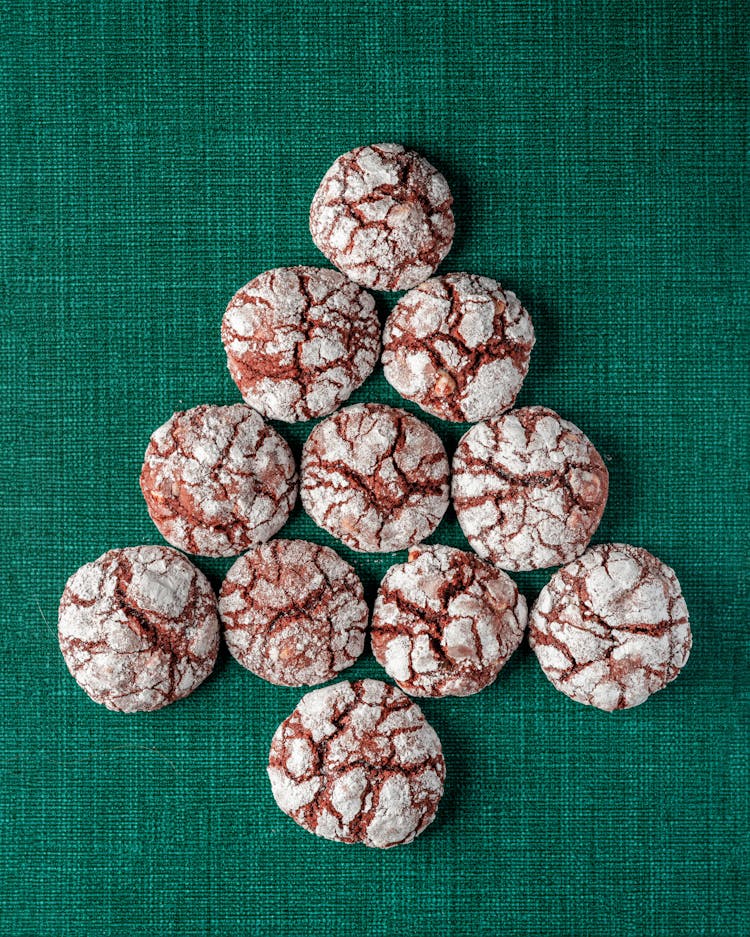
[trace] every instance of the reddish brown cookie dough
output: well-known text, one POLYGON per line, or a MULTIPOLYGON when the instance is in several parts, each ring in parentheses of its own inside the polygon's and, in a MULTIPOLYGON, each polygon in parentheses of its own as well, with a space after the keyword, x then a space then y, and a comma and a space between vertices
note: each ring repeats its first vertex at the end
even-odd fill
POLYGON ((444 545, 412 547, 408 562, 390 567, 381 583, 374 607, 371 636, 374 656, 402 689, 411 695, 423 697, 466 696, 476 693, 494 681, 500 670, 521 642, 527 621, 526 601, 508 575, 473 555, 444 545))
POLYGON ((464 273, 453 273, 430 279, 401 298, 386 322, 383 338, 383 365, 386 379, 402 396, 415 402, 426 411, 444 420, 474 422, 498 415, 513 405, 528 370, 530 353, 534 343, 534 332, 530 317, 515 295, 490 278, 464 273))
POLYGON ((268 771, 274 797, 280 809, 308 831, 327 839, 384 848, 411 842, 434 818, 442 795, 445 767, 439 738, 416 705, 398 689, 376 680, 363 680, 352 683, 343 682, 308 693, 277 730, 272 740, 268 771))
POLYGON ((174 415, 152 435, 146 453, 139 482, 151 517, 166 541, 185 551, 206 556, 232 556, 274 535, 285 523, 296 499, 297 475, 291 450, 282 437, 248 406, 239 404, 225 407, 204 405, 174 415))
POLYGON ((434 531, 447 508, 449 468, 445 449, 436 434, 417 418, 401 410, 378 404, 358 404, 342 410, 317 425, 303 447, 301 495, 303 506, 314 522, 354 549, 363 552, 386 552, 404 549, 421 541, 434 531))
POLYGON ((207 578, 179 552, 165 546, 141 546, 112 550, 77 570, 68 580, 60 602, 58 635, 62 655, 72 676, 91 699, 115 711, 128 712, 156 710, 190 694, 213 671, 220 641, 216 600, 207 578))
POLYGON ((245 401, 268 418, 292 422, 327 415, 336 409, 370 374, 379 358, 380 326, 373 297, 336 270, 311 267, 275 268, 261 274, 237 292, 229 304, 222 322, 222 340, 226 350, 229 370, 245 401))
POLYGON ((226 644, 237 661, 258 676, 274 684, 286 686, 316 685, 335 678, 339 672, 352 665, 363 652, 368 613, 361 582, 352 567, 328 547, 298 540, 273 540, 240 557, 229 570, 220 591, 219 608, 226 644))
POLYGON ((576 701, 610 711, 636 706, 675 679, 688 658, 692 642, 687 609, 674 571, 644 549, 622 544, 601 544, 590 549, 581 557, 558 571, 539 595, 530 615, 530 643, 545 674, 555 687, 576 701))
POLYGON ((583 552, 601 519, 608 495, 608 472, 598 452, 580 429, 545 407, 530 407, 516 410, 474 426, 460 440, 453 461, 452 495, 458 520, 469 542, 479 555, 508 570, 533 570, 568 562, 583 552))
POLYGON ((451 207, 453 200, 445 179, 424 157, 397 144, 387 143, 357 148, 340 156, 326 173, 314 197, 310 211, 310 230, 315 244, 328 259, 356 283, 380 290, 409 290, 429 277, 448 253, 453 240, 455 225, 451 207))

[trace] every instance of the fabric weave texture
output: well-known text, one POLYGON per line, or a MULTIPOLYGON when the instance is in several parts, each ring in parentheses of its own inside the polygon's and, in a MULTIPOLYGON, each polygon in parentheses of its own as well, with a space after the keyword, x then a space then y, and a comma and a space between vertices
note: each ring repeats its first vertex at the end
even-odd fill
MULTIPOLYGON (((11 0, 0 11, 0 389, 0 443, 6 456, 1 517, 2 779, 0 783, 0 933, 21 937, 248 935, 368 937, 507 934, 540 937, 747 934, 747 910, 747 355, 746 86, 748 13, 738 1, 580 0, 303 2, 11 0), (545 404, 580 426, 607 460, 612 495, 594 542, 616 540, 644 546, 677 570, 691 614, 695 648, 681 677, 641 707, 611 715, 576 704, 552 689, 525 642, 490 688, 473 697, 419 702, 442 739, 447 765, 446 793, 436 822, 413 845, 385 852, 318 841, 275 807, 265 771, 271 736, 302 694, 263 683, 222 652, 215 674, 190 698, 156 713, 117 715, 91 703, 67 673, 55 641, 57 602, 69 574, 111 547, 161 542, 139 493, 138 476, 149 434, 177 409, 238 401, 218 334, 225 305, 237 289, 264 269, 282 265, 327 265, 310 240, 306 215, 318 182, 337 155, 357 145, 386 140, 412 145, 444 173, 454 193, 457 241, 440 270, 484 273, 516 292, 533 317, 537 342, 518 405, 545 404)), ((333 546, 362 576, 370 603, 384 570, 406 555, 355 555, 314 526, 298 506, 282 534, 333 546)), ((380 366, 350 400, 391 403, 424 416, 387 386, 380 366)), ((430 540, 467 548, 451 510, 430 540)), ((466 427, 424 417, 452 450, 466 427)), ((276 426, 298 454, 312 423, 276 426)), ((551 573, 513 576, 531 601, 551 573)), ((197 561, 216 587, 232 560, 197 561)), ((350 678, 384 676, 368 650, 350 678)), ((383 319, 397 297, 376 297, 383 319)))

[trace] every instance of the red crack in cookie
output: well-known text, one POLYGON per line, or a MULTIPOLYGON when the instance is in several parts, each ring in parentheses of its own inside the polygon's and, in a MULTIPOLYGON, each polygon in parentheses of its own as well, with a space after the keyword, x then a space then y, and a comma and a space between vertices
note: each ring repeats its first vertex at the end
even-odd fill
POLYGON ((214 668, 219 642, 219 631, 216 601, 208 579, 181 554, 167 546, 141 546, 112 550, 77 570, 68 580, 60 602, 58 635, 61 651, 70 673, 90 698, 112 710, 127 712, 156 710, 192 693, 214 668))
POLYGON ((555 687, 576 701, 610 711, 636 706, 675 679, 688 658, 692 642, 687 609, 674 571, 644 549, 622 544, 601 544, 591 549, 578 559, 558 571, 539 595, 530 615, 530 643, 545 674, 555 687))
POLYGON ((140 478, 140 484, 151 518, 167 541, 185 551, 206 556, 232 556, 274 535, 285 523, 296 499, 297 479, 293 456, 286 441, 249 406, 238 404, 224 407, 203 405, 174 415, 151 436, 140 478))
POLYGON ((436 434, 417 418, 401 410, 378 404, 360 404, 343 409, 315 427, 303 447, 301 496, 304 509, 317 524, 352 548, 362 552, 386 552, 404 549, 421 541, 434 531, 447 508, 449 468, 445 449, 436 434))
POLYGON ((339 672, 352 665, 363 652, 368 615, 361 582, 352 567, 330 548, 299 540, 273 540, 240 557, 229 570, 221 588, 219 606, 225 640, 231 653, 240 664, 270 683, 286 686, 316 685, 335 678, 339 672))
POLYGON ((397 144, 387 143, 357 148, 339 157, 325 175, 313 199, 310 211, 310 229, 314 243, 328 259, 356 283, 381 290, 409 290, 429 277, 448 253, 453 240, 455 225, 451 207, 453 200, 445 179, 424 157, 397 144))
POLYGON ((583 552, 601 519, 608 495, 608 472, 599 454, 589 440, 576 426, 544 407, 527 407, 476 425, 461 438, 454 457, 452 494, 458 521, 468 540, 477 553, 502 568, 516 571, 539 569, 568 562, 583 552))
POLYGON ((534 332, 530 317, 513 292, 504 290, 496 280, 465 273, 453 273, 431 279, 402 297, 386 322, 383 338, 383 365, 386 379, 404 397, 415 402, 426 411, 444 420, 474 422, 498 415, 513 405, 528 370, 530 353, 534 343, 534 332))
POLYGON ((268 771, 274 797, 280 809, 308 831, 327 839, 382 848, 411 842, 434 819, 443 791, 445 767, 439 738, 416 705, 398 689, 375 679, 342 683, 309 692, 277 730, 272 740, 268 771))
POLYGON ((373 297, 337 271, 312 267, 275 268, 260 275, 238 291, 229 304, 222 322, 222 340, 226 350, 229 370, 245 401, 268 418, 291 422, 323 416, 332 412, 369 376, 378 360, 380 327, 373 297))
POLYGON ((466 696, 476 693, 494 681, 500 670, 521 642, 527 621, 526 601, 508 575, 472 554, 449 547, 435 545, 410 549, 408 562, 390 568, 381 583, 374 607, 371 638, 375 657, 402 689, 413 695, 423 697, 466 696))

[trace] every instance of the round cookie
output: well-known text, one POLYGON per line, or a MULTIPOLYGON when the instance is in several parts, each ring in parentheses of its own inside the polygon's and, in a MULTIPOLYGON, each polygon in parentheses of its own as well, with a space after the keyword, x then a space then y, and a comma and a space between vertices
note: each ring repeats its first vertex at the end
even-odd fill
POLYGON ((452 273, 430 279, 402 297, 387 320, 384 331, 382 360, 386 379, 404 397, 415 402, 424 410, 442 419, 457 422, 476 422, 498 415, 512 406, 528 371, 530 354, 535 341, 532 320, 515 295, 490 278, 464 273, 452 273))
POLYGON ((501 568, 515 571, 539 569, 568 562, 583 552, 601 519, 608 495, 608 472, 598 452, 580 429, 545 407, 529 407, 516 410, 474 426, 460 440, 453 459, 452 496, 459 524, 476 552, 501 568))
POLYGON ((380 341, 380 325, 373 297, 336 270, 301 266, 269 270, 259 275, 235 294, 224 315, 221 332, 229 370, 245 401, 268 418, 291 422, 310 419, 330 414, 369 376, 378 360, 380 341))
POLYGON ((644 549, 624 544, 599 544, 554 574, 535 602, 530 615, 530 643, 548 680, 571 699, 608 711, 635 707, 676 678, 688 658, 692 642, 687 609, 675 572, 644 549))
POLYGON ((206 577, 181 554, 167 546, 140 546, 111 550, 79 569, 68 579, 60 602, 58 634, 61 653, 72 676, 91 699, 111 710, 126 712, 157 710, 192 693, 213 670, 219 646, 219 628, 215 595, 206 577))
POLYGON ((378 404, 358 404, 342 410, 315 426, 303 447, 301 494, 304 509, 317 524, 355 550, 362 552, 386 552, 404 549, 426 539, 438 525, 448 505, 449 465, 443 444, 434 432, 418 419, 402 410, 378 404))
POLYGON ((273 540, 254 549, 237 560, 228 572, 220 590, 219 610, 228 649, 241 665, 271 683, 284 686, 314 685, 331 680, 357 660, 364 648, 368 611, 361 583, 353 568, 328 547, 299 540, 273 540))
POLYGON ((416 705, 398 689, 375 679, 341 683, 309 692, 276 731, 271 744, 268 772, 274 797, 280 809, 307 830, 326 839, 383 848, 409 843, 433 821, 443 792, 445 767, 439 738, 416 705))
POLYGON ((381 583, 374 607, 371 635, 373 652, 378 661, 405 692, 418 697, 467 696, 478 692, 493 682, 501 669, 521 642, 527 622, 526 601, 508 575, 472 554, 445 545, 412 547, 407 563, 391 566, 381 583))
POLYGON ((256 543, 266 541, 284 525, 296 499, 297 477, 293 454, 284 439, 249 406, 237 404, 230 406, 202 406, 176 413, 151 436, 141 472, 140 483, 150 516, 166 540, 186 552, 208 556, 234 556, 256 543))
POLYGON ((310 212, 310 229, 314 243, 330 261, 356 283, 379 290, 409 290, 430 277, 449 251, 454 237, 455 224, 451 207, 453 200, 445 178, 424 157, 398 144, 386 143, 357 148, 340 156, 326 173, 312 201, 310 212))

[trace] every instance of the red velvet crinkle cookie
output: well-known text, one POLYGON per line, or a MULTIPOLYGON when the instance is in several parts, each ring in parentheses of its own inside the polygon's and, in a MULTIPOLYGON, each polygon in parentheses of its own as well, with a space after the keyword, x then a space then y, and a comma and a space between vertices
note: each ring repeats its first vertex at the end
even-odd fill
POLYGON ((382 580, 374 606, 371 637, 374 656, 402 689, 412 695, 422 697, 467 696, 478 692, 493 682, 501 669, 521 642, 527 622, 526 601, 508 575, 472 554, 445 545, 412 547, 407 563, 392 566, 382 580))
POLYGON ((445 767, 439 738, 416 705, 398 689, 376 680, 363 680, 352 683, 344 682, 309 692, 277 730, 272 740, 268 770, 273 795, 280 809, 307 830, 326 839, 383 848, 409 843, 433 821, 443 792, 445 767))
POLYGON ((404 549, 426 539, 438 525, 448 505, 449 465, 443 444, 434 432, 418 419, 402 410, 378 404, 358 404, 342 410, 315 426, 303 447, 301 496, 304 509, 317 524, 352 548, 362 552, 386 552, 404 549))
POLYGON ((430 279, 402 297, 387 320, 383 337, 383 365, 386 379, 404 397, 415 402, 424 410, 442 419, 459 422, 477 422, 500 414, 513 405, 528 370, 530 354, 535 341, 532 320, 515 295, 490 278, 464 273, 453 273, 430 279))
POLYGON ((445 178, 424 157, 398 144, 386 143, 357 148, 340 156, 326 173, 313 199, 310 211, 310 229, 314 243, 330 261, 356 283, 380 290, 399 290, 410 289, 430 277, 449 251, 454 237, 455 225, 451 207, 453 200, 445 178))
POLYGON ((475 425, 460 439, 453 461, 452 496, 458 520, 469 542, 479 555, 508 570, 533 570, 566 563, 583 553, 602 516, 608 495, 608 472, 598 452, 581 430, 545 407, 527 407, 475 425))
POLYGON ((336 270, 311 267, 275 268, 261 274, 237 292, 229 304, 222 322, 222 340, 226 350, 229 370, 245 401, 268 418, 292 422, 323 416, 332 412, 369 376, 378 360, 380 344, 380 325, 373 297, 336 270))
POLYGON ((285 440, 249 406, 238 404, 224 407, 204 405, 174 415, 152 435, 146 452, 140 479, 140 484, 150 516, 166 540, 186 552, 207 556, 233 556, 257 543, 266 541, 284 525, 295 502, 297 490, 297 475, 293 455, 285 440))
POLYGON ((229 570, 220 591, 219 608, 226 644, 236 661, 258 676, 274 684, 286 686, 316 685, 332 679, 356 661, 364 649, 368 612, 361 582, 352 567, 330 548, 300 540, 273 540, 240 557, 229 570))
POLYGON ((530 643, 544 672, 553 685, 572 699, 608 711, 635 707, 676 678, 687 661, 692 641, 687 608, 675 572, 643 548, 620 544, 600 544, 555 573, 534 604, 530 618, 530 643))
POLYGON ((58 634, 61 651, 70 673, 92 700, 118 712, 154 711, 188 695, 212 672, 218 652, 219 628, 215 596, 206 577, 181 554, 167 546, 141 546, 111 550, 70 576, 60 601, 58 634))

